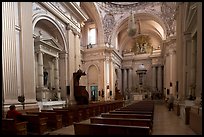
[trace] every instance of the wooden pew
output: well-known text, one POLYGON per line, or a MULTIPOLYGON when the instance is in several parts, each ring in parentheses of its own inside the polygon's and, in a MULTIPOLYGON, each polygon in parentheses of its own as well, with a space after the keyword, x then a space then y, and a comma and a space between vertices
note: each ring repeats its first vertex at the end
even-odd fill
POLYGON ((135 119, 133 118, 140 119, 151 119, 151 120, 153 124, 153 119, 152 115, 148 114, 124 114, 120 113, 122 114, 118 113, 101 113, 100 117, 101 115, 101 117, 112 118, 131 118, 135 119))
POLYGON ((28 114, 35 114, 40 115, 38 116, 45 118, 43 117, 47 117, 48 118, 47 125, 48 129, 54 130, 62 128, 62 115, 60 115, 55 112, 25 112, 28 114))
POLYGON ((101 124, 96 124, 90 123, 92 124, 86 123, 74 123, 74 127, 75 135, 151 135, 150 129, 149 127, 133 126, 119 125, 101 124))
POLYGON ((52 110, 61 110, 69 112, 69 117, 72 118, 68 120, 70 120, 70 122, 68 122, 73 124, 73 122, 78 122, 82 121, 83 111, 78 108, 77 109, 77 105, 75 108, 69 107, 71 108, 55 108, 52 110))
POLYGON ((114 111, 110 111, 109 113, 113 113, 118 114, 116 113, 121 114, 144 114, 153 115, 153 112, 148 111, 150 112, 146 111, 133 111, 119 110, 115 111, 114 109, 114 111))
POLYGON ((28 123, 27 124, 27 130, 29 135, 41 135, 46 134, 48 130, 47 129, 47 122, 48 118, 43 117, 45 118, 43 118, 38 115, 32 114, 24 114, 21 116, 25 118, 28 123))
POLYGON ((132 111, 152 111, 153 113, 154 109, 154 102, 150 101, 138 101, 140 102, 133 103, 127 106, 122 107, 118 109, 115 110, 118 111, 116 110, 122 111, 120 110, 125 111, 123 110, 132 111))
POLYGON ((73 124, 73 112, 70 111, 65 109, 56 109, 58 108, 51 110, 41 110, 41 112, 55 112, 60 115, 62 115, 62 122, 63 126, 68 126, 73 124))
POLYGON ((1 131, 2 133, 0 134, 5 135, 27 135, 27 124, 26 120, 25 122, 17 122, 13 119, 6 118, 2 118, 2 124, 1 131))
POLYGON ((151 131, 152 129, 152 123, 151 119, 135 119, 119 118, 107 118, 99 116, 95 117, 91 117, 90 119, 91 123, 105 124, 120 125, 136 126, 139 126, 150 127, 151 131))

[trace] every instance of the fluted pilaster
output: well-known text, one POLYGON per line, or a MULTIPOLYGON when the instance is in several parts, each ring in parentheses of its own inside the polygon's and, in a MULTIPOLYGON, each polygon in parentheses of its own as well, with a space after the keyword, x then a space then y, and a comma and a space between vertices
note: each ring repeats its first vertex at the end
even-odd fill
POLYGON ((4 35, 2 35, 2 63, 3 79, 4 99, 5 101, 13 99, 16 99, 17 101, 17 69, 16 50, 16 43, 15 39, 16 35, 15 28, 15 17, 14 6, 14 2, 3 2, 2 5, 2 15, 4 16, 2 22, 2 31, 4 35))

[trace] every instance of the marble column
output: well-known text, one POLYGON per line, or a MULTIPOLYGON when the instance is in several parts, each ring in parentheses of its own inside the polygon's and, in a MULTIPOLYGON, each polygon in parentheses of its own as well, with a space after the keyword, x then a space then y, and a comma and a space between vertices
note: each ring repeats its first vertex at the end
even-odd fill
POLYGON ((154 66, 152 66, 152 90, 155 91, 156 87, 156 67, 154 66))
POLYGON ((38 54, 38 86, 39 88, 43 88, 44 86, 43 70, 43 55, 42 51, 39 51, 38 54))
POLYGON ((160 93, 161 93, 162 89, 162 66, 160 64, 158 67, 158 74, 157 72, 158 76, 157 74, 158 81, 157 83, 158 85, 157 86, 160 93))

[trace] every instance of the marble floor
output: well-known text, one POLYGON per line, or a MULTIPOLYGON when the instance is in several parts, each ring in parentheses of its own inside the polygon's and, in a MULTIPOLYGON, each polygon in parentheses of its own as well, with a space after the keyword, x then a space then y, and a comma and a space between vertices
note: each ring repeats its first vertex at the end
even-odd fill
MULTIPOLYGON (((189 126, 190 125, 185 125, 185 123, 183 119, 182 119, 178 116, 176 116, 175 112, 171 111, 168 111, 167 107, 162 103, 155 103, 154 119, 152 135, 196 135, 189 126)), ((64 127, 60 129, 50 132, 49 135, 74 135, 74 129, 73 125, 65 127, 64 127)), ((86 120, 81 122, 90 123, 90 119, 86 120)))

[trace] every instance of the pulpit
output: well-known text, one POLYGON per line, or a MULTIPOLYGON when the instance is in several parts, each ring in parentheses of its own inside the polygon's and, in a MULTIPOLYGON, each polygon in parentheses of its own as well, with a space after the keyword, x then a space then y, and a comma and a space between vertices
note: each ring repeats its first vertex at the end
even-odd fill
POLYGON ((89 102, 89 95, 87 91, 86 90, 86 86, 79 86, 79 81, 81 76, 85 76, 86 75, 84 71, 83 73, 81 69, 80 68, 77 72, 73 73, 74 85, 74 96, 76 101, 78 105, 82 105, 90 103, 89 102))

